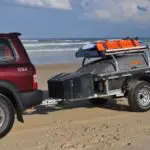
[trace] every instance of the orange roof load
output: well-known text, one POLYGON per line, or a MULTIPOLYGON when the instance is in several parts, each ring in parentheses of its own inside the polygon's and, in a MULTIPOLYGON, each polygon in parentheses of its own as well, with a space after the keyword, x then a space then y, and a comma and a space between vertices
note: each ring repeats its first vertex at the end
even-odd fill
POLYGON ((116 49, 120 47, 120 45, 118 41, 106 41, 105 44, 107 49, 116 49))
POLYGON ((97 42, 96 45, 98 50, 101 51, 105 51, 106 50, 104 46, 104 43, 102 42, 97 42))
POLYGON ((136 46, 140 46, 140 44, 138 40, 132 40, 135 45, 136 46))
POLYGON ((123 39, 119 40, 110 40, 101 42, 97 42, 96 45, 98 51, 103 51, 111 49, 113 50, 114 49, 129 48, 140 46, 139 41, 135 39, 123 39))

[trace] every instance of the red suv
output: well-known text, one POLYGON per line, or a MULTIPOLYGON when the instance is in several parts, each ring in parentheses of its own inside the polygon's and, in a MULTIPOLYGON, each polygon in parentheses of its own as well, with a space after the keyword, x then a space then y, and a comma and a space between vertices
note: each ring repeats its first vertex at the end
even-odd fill
POLYGON ((42 101, 42 91, 38 90, 38 86, 36 78, 36 72, 35 68, 32 64, 25 49, 22 44, 20 38, 19 40, 20 33, 10 33, 6 34, 0 34, 0 138, 4 137, 11 129, 14 123, 15 114, 16 112, 17 118, 20 122, 24 122, 23 119, 22 112, 27 109, 33 106, 35 106, 41 103, 42 101))

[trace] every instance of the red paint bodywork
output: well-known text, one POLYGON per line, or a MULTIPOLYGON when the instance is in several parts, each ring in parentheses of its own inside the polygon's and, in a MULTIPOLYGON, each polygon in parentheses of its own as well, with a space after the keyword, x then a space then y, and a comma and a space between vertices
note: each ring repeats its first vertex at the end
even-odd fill
POLYGON ((9 34, 0 34, 0 39, 7 39, 11 44, 11 46, 15 52, 16 59, 13 62, 9 63, 0 63, 0 80, 6 81, 14 85, 22 92, 28 91, 35 90, 39 87, 35 86, 37 84, 35 80, 34 82, 34 76, 36 73, 36 71, 34 65, 32 64, 26 51, 18 36, 21 34, 17 33, 11 33, 9 34))

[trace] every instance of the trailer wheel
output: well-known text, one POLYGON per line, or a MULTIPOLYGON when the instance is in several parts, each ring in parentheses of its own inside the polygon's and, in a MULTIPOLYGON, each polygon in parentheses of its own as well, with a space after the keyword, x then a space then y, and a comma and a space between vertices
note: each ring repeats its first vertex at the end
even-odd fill
POLYGON ((3 95, 0 94, 0 138, 4 137, 11 129, 14 123, 15 116, 14 111, 13 105, 12 104, 8 98, 3 95))
POLYGON ((108 101, 108 99, 100 98, 94 98, 89 100, 92 104, 97 105, 103 105, 107 103, 108 101))
POLYGON ((135 85, 128 93, 128 98, 129 106, 131 110, 131 111, 136 112, 145 112, 149 110, 150 108, 150 84, 144 81, 136 81, 134 85, 135 85))

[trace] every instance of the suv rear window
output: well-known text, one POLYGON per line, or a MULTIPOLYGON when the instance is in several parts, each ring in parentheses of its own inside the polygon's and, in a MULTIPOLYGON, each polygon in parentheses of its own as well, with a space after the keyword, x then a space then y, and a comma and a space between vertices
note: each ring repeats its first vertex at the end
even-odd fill
POLYGON ((14 59, 14 55, 12 51, 11 47, 8 41, 9 40, 1 39, 0 40, 0 61, 5 60, 10 60, 14 59))

